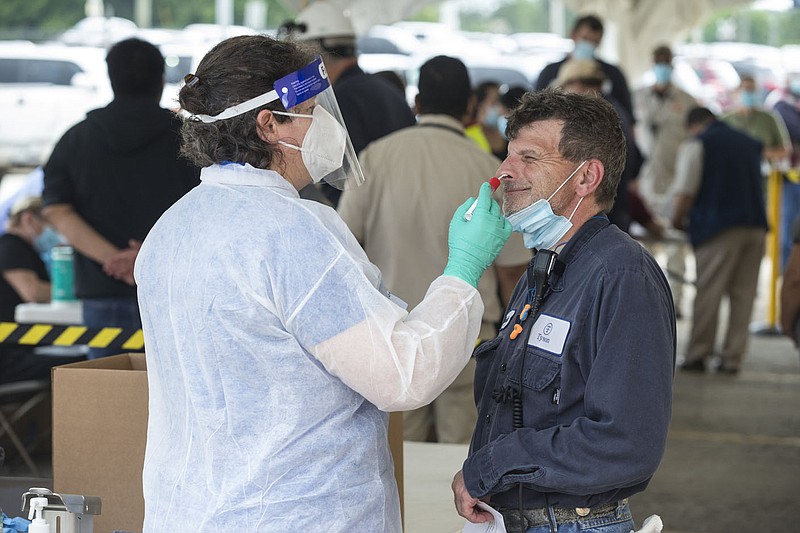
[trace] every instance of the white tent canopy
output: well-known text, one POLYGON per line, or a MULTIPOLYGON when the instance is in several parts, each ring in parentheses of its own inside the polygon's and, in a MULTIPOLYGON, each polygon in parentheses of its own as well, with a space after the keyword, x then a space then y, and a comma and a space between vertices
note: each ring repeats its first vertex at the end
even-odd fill
MULTIPOLYGON (((630 76, 637 76, 649 67, 650 61, 649 51, 659 44, 675 44, 686 36, 688 31, 710 17, 716 11, 738 5, 753 3, 751 0, 563 0, 569 7, 580 13, 595 13, 605 21, 608 27, 603 50, 610 59, 618 59, 630 76)), ((389 24, 411 15, 427 4, 439 3, 443 0, 327 0, 349 13, 358 33, 363 32, 375 24, 389 24)), ((286 6, 298 12, 315 0, 281 0, 286 6)))

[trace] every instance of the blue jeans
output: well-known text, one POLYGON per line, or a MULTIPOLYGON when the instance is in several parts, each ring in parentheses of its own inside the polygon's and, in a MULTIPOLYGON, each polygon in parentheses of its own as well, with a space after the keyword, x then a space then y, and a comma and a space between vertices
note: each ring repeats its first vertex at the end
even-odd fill
MULTIPOLYGON (((629 506, 626 502, 625 504, 619 506, 615 514, 605 516, 598 518, 588 517, 584 519, 579 518, 577 521, 557 523, 556 533, 629 533, 635 530, 635 528, 629 506)), ((548 525, 529 528, 525 533, 554 533, 548 525)), ((516 532, 509 530, 509 533, 516 533, 516 532)), ((551 518, 553 518, 552 511, 551 512, 551 518)))
MULTIPOLYGON (((91 298, 82 300, 82 311, 84 325, 91 328, 116 327, 131 329, 138 329, 142 327, 137 300, 136 298, 91 298)), ((125 352, 120 348, 90 348, 86 359, 95 359, 125 352)))

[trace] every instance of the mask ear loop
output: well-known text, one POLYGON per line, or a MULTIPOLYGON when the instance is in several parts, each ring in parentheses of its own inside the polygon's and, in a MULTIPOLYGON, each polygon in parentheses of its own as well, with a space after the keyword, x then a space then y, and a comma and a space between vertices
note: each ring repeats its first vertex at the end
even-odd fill
POLYGON ((301 114, 288 112, 276 111, 272 111, 273 114, 281 115, 285 116, 296 117, 304 118, 313 119, 313 114, 301 114))
POLYGON ((584 198, 582 197, 581 197, 576 205, 576 206, 568 219, 571 223, 571 221, 578 209, 580 205, 584 198))
POLYGON ((548 203, 561 189, 585 164, 588 160, 584 160, 562 183, 547 199, 548 203))
MULTIPOLYGON (((289 112, 275 111, 270 111, 274 114, 293 117, 297 117, 311 119, 313 120, 313 115, 293 113, 289 112)), ((302 147, 283 141, 278 141, 277 143, 294 149, 303 152, 305 151, 302 147)))

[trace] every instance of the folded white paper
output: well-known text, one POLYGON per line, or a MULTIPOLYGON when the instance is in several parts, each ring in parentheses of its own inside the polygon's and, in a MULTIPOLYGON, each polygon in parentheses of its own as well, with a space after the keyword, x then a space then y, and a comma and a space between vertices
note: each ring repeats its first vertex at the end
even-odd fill
POLYGON ((474 523, 467 521, 461 533, 507 533, 502 515, 496 510, 484 502, 480 502, 476 505, 481 509, 488 512, 493 516, 494 520, 483 523, 474 523))

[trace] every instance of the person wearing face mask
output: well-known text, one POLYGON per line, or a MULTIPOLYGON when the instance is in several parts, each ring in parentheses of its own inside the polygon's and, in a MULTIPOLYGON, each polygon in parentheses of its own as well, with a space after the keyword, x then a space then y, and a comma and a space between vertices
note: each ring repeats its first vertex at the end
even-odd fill
POLYGON ((536 91, 552 86, 556 79, 563 64, 570 59, 586 60, 593 59, 597 61, 608 83, 608 92, 627 112, 632 118, 634 114, 630 91, 625 76, 619 68, 596 57, 596 51, 602 41, 604 30, 603 22, 596 16, 590 14, 576 19, 570 37, 575 43, 573 52, 560 61, 546 65, 539 75, 535 87, 536 91))
POLYGON ((759 100, 758 89, 755 78, 750 75, 743 75, 737 93, 738 103, 735 110, 722 116, 722 121, 730 126, 743 132, 762 143, 764 160, 772 166, 779 165, 790 152, 790 143, 788 133, 781 117, 771 112, 764 110, 759 100))
MULTIPOLYGON (((49 276, 41 256, 48 253, 52 247, 60 243, 62 239, 45 220, 42 215, 42 203, 40 197, 28 197, 18 200, 10 209, 5 232, 0 238, 0 311, 0 322, 15 322, 15 306, 24 303, 45 303, 50 301, 51 287, 49 276)), ((32 347, 16 345, 0 345, 0 384, 29 379, 49 379, 51 366, 77 361, 36 356, 32 347)))
MULTIPOLYGON (((501 117, 500 87, 497 82, 488 81, 479 84, 475 89, 474 93, 476 97, 476 123, 487 142, 488 151, 502 160, 506 156, 507 141, 500 130, 501 117)), ((469 136, 469 127, 467 131, 469 136)))
MULTIPOLYGON (((636 137, 645 157, 636 185, 636 191, 659 219, 667 225, 673 202, 671 187, 675 179, 675 164, 679 146, 688 136, 686 117, 689 111, 697 105, 695 99, 672 83, 672 69, 673 53, 667 45, 659 45, 652 52, 654 81, 653 85, 641 88, 634 93, 634 103, 637 116, 636 137)), ((681 242, 655 242, 647 243, 653 253, 665 251, 667 271, 677 276, 671 280, 677 316, 682 318, 683 288, 677 277, 684 277, 686 270, 686 260, 689 253, 688 244, 681 242)))
POLYGON ((146 532, 177 531, 359 531, 401 533, 399 498, 387 438, 388 412, 413 409, 429 403, 452 382, 468 362, 480 330, 484 306, 476 285, 512 232, 487 184, 482 185, 471 220, 463 218, 473 199, 460 206, 449 224, 447 261, 419 304, 409 311, 385 287, 380 274, 333 208, 299 197, 298 191, 311 183, 325 182, 345 190, 365 181, 321 58, 300 45, 263 36, 242 36, 223 41, 207 53, 179 93, 182 114, 188 115, 182 129, 182 153, 201 167, 201 183, 166 211, 148 234, 137 257, 134 275, 138 285, 148 370, 149 416, 143 479, 146 532))
POLYGON ((627 498, 644 490, 663 457, 671 412, 671 393, 675 358, 676 326, 670 289, 658 264, 646 250, 607 219, 605 212, 611 208, 627 150, 618 114, 608 102, 596 97, 550 89, 526 95, 508 118, 509 154, 497 172, 503 176, 503 208, 509 221, 535 254, 525 275, 519 280, 498 336, 476 349, 475 397, 479 413, 468 456, 452 483, 457 512, 471 522, 488 522, 492 516, 477 505, 487 503, 503 514, 506 530, 512 533, 573 533, 587 528, 604 533, 628 533, 635 529, 627 498))
POLYGON ((781 118, 786 127, 791 144, 791 149, 788 166, 784 169, 782 188, 781 223, 780 233, 781 239, 781 252, 782 266, 786 266, 792 248, 794 244, 792 237, 794 235, 793 224, 800 214, 800 72, 794 72, 788 76, 785 88, 774 93, 778 100, 774 104, 772 111, 781 118))

